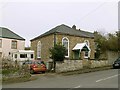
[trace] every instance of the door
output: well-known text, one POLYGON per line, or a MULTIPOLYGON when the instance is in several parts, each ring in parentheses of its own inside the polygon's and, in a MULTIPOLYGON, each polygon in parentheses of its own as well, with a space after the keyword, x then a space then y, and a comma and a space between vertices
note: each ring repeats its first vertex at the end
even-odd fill
POLYGON ((75 50, 74 53, 74 59, 79 60, 80 58, 80 54, 79 56, 80 51, 79 50, 75 50))

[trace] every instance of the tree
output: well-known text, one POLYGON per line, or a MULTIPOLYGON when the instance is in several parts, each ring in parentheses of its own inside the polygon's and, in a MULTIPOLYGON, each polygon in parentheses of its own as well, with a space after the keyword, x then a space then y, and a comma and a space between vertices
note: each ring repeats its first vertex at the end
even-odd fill
POLYGON ((60 44, 56 44, 55 46, 50 49, 51 58, 55 61, 64 61, 65 56, 66 52, 66 48, 62 45, 60 44))
POLYGON ((118 51, 118 36, 115 34, 113 34, 109 33, 108 36, 108 44, 107 42, 108 46, 108 50, 113 51, 118 51))
POLYGON ((96 48, 94 49, 96 49, 95 58, 99 58, 100 54, 106 51, 108 48, 107 40, 105 36, 96 31, 94 33, 95 38, 95 42, 96 46, 95 44, 96 48))
POLYGON ((95 42, 97 43, 96 48, 96 55, 98 58, 103 51, 103 53, 108 50, 111 51, 119 52, 120 50, 120 31, 118 31, 115 33, 109 33, 105 36, 96 31, 94 32, 95 38, 95 42))

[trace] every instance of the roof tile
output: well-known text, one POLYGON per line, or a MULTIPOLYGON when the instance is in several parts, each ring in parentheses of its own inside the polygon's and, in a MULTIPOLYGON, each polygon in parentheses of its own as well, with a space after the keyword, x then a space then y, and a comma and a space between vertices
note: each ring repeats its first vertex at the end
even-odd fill
POLYGON ((0 27, 0 37, 5 38, 16 39, 21 40, 25 40, 25 39, 15 33, 10 30, 6 28, 0 27))

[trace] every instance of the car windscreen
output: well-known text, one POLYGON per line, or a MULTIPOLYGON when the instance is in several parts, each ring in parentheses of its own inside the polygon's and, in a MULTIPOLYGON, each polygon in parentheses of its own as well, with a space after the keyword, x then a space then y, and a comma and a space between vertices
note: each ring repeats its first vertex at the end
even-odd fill
POLYGON ((24 62, 27 64, 32 64, 32 61, 27 61, 29 62, 24 62))
POLYGON ((41 62, 39 61, 34 61, 33 64, 41 64, 41 62))

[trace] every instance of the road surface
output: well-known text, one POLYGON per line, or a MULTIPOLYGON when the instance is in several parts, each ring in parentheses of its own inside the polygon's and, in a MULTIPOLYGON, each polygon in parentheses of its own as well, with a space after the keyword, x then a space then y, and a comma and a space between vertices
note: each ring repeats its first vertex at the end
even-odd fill
POLYGON ((36 80, 27 82, 19 83, 9 84, 1 86, 4 88, 70 88, 68 89, 77 88, 118 88, 118 77, 120 74, 119 74, 117 69, 111 69, 109 70, 99 71, 95 72, 80 74, 71 75, 67 76, 57 75, 48 75, 50 74, 44 75, 43 74, 37 75, 40 77, 36 80))

